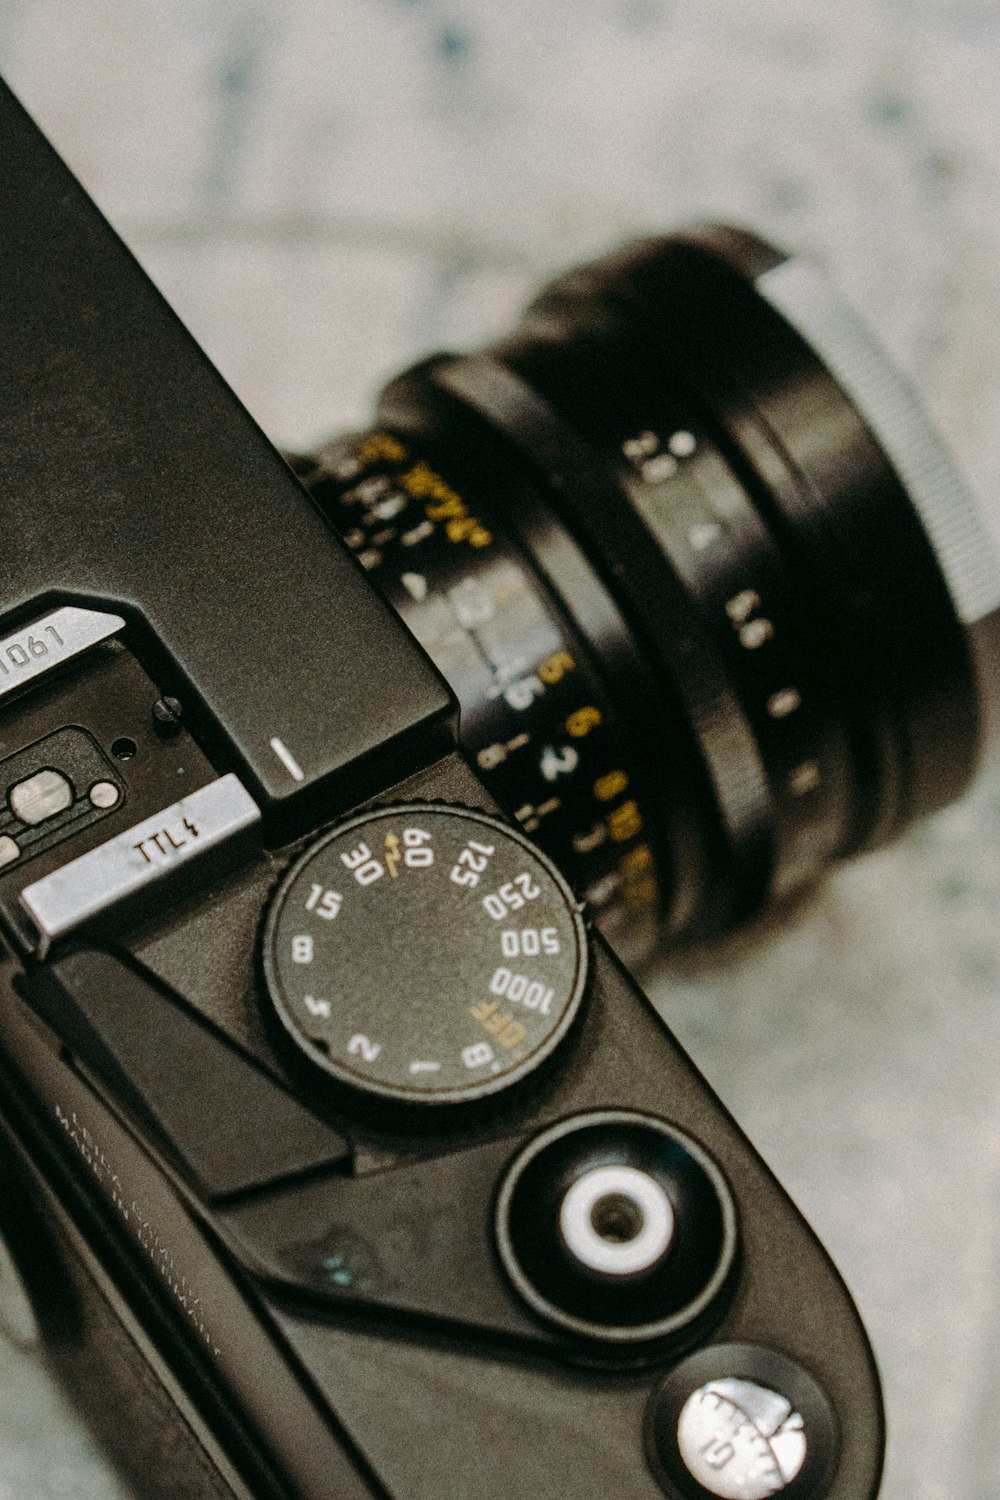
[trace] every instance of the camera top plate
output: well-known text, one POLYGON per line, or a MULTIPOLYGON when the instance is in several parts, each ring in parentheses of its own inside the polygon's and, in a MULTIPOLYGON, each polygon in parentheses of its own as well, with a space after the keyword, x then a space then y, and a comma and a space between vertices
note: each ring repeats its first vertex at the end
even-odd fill
POLYGON ((137 648, 167 691, 177 692, 204 723, 203 739, 223 769, 239 772, 279 835, 306 824, 319 794, 350 772, 351 800, 415 768, 449 745, 453 703, 447 687, 302 496, 292 476, 67 171, 7 91, 0 94, 0 192, 5 230, 0 247, 0 316, 6 334, 0 417, 0 480, 10 514, 20 518, 0 559, 0 614, 17 626, 59 603, 83 603, 119 612, 135 626, 137 648))

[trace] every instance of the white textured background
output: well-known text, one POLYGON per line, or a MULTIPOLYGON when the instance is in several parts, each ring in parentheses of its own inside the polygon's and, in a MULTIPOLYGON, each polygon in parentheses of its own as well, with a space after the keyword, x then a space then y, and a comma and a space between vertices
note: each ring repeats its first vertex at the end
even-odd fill
MULTIPOLYGON (((987 506, 1000 491, 1000 4, 983 0, 492 0, 157 0, 6 0, 0 11, 0 68, 268 432, 290 447, 362 418, 381 379, 425 351, 495 333, 543 274, 638 231, 663 229, 705 214, 740 220, 822 259, 919 386, 987 506)), ((1000 1491, 1000 920, 1000 782, 986 777, 973 797, 897 847, 838 873, 806 910, 661 977, 656 990, 669 1019, 832 1250, 863 1310, 885 1374, 891 1441, 885 1500, 995 1500, 1000 1491)), ((0 1500, 111 1500, 121 1494, 29 1354, 0 1347, 0 1500)))

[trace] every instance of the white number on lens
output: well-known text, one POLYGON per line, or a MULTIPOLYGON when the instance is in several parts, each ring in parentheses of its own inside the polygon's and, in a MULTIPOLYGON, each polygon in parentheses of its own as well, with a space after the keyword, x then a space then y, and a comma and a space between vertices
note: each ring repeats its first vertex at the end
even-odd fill
POLYGON ((461 1055, 465 1067, 471 1070, 487 1065, 494 1060, 494 1052, 488 1043, 481 1042, 470 1045, 463 1049, 461 1055))
POLYGON ((550 745, 544 747, 539 767, 543 776, 548 782, 554 782, 562 775, 571 774, 579 764, 579 754, 572 746, 554 747, 550 745))
POLYGON ((530 707, 534 700, 545 691, 542 681, 536 676, 530 676, 513 683, 504 691, 503 696, 510 707, 516 710, 523 711, 530 707))

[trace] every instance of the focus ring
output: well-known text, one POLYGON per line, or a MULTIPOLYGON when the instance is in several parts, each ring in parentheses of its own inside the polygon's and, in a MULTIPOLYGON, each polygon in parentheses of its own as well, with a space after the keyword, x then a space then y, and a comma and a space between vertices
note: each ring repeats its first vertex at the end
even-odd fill
POLYGON ((892 463, 924 525, 949 585, 959 619, 969 625, 1000 607, 1000 563, 995 540, 971 494, 905 381, 849 306, 826 279, 800 257, 789 258, 757 279, 755 289, 806 339, 862 413, 892 463))

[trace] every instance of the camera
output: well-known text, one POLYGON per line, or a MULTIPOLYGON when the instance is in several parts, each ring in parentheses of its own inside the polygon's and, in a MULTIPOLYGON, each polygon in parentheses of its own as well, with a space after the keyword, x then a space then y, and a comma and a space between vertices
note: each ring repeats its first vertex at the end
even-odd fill
POLYGON ((884 1430, 875 1362, 847 1291, 815 1237, 621 964, 739 921, 960 793, 989 738, 999 573, 976 512, 905 388, 821 280, 746 233, 714 227, 637 245, 553 284, 510 338, 477 355, 431 359, 388 386, 374 428, 287 463, 269 446, 10 96, 0 99, 5 207, 3 456, 7 530, 0 586, 0 911, 4 940, 0 1065, 10 1252, 52 1345, 96 1424, 128 1450, 143 1495, 268 1497, 627 1496, 631 1500, 870 1500, 878 1490, 884 1430))

